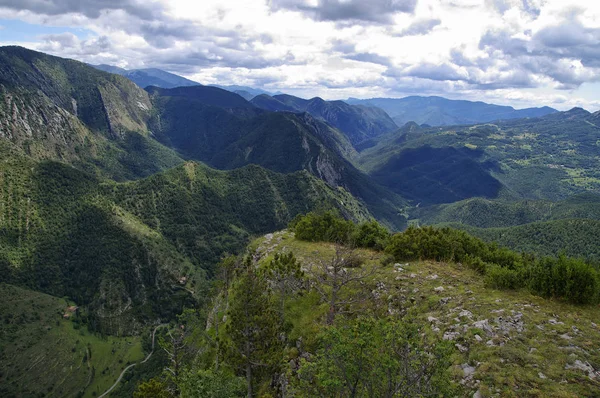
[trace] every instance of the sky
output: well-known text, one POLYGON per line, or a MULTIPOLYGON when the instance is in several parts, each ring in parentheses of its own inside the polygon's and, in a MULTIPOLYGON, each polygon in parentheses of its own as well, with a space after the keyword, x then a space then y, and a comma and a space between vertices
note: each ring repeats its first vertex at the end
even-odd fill
POLYGON ((510 105, 515 107, 548 106, 563 110, 578 106, 594 111, 600 110, 600 1, 590 0, 189 0, 0 0, 0 45, 17 45, 94 64, 109 64, 129 69, 157 67, 204 84, 243 85, 292 94, 307 98, 318 96, 327 99, 398 97, 413 95, 432 95, 510 105))

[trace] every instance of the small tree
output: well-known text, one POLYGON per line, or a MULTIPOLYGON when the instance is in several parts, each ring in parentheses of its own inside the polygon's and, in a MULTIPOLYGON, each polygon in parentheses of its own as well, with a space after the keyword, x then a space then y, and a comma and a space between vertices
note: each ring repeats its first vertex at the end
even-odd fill
POLYGON ((313 268, 311 272, 316 280, 314 287, 321 295, 323 300, 329 304, 329 308, 326 320, 327 325, 332 325, 337 314, 341 311, 342 307, 350 306, 366 299, 362 286, 364 282, 377 273, 378 269, 374 266, 367 268, 356 265, 360 260, 357 256, 355 250, 340 245, 336 245, 334 255, 330 261, 322 261, 317 265, 317 269, 313 268), (359 289, 351 294, 344 294, 351 288, 359 289))
POLYGON ((267 283, 256 271, 251 256, 247 256, 243 264, 240 276, 232 287, 232 292, 226 328, 229 344, 223 346, 228 363, 240 370, 246 376, 247 396, 251 398, 254 394, 254 387, 257 377, 261 370, 269 376, 277 372, 282 356, 283 344, 281 324, 279 317, 274 305, 273 298, 267 283))
POLYGON ((285 317, 285 300, 289 294, 303 287, 304 277, 304 273, 302 270, 301 265, 296 259, 293 253, 286 254, 276 253, 273 259, 261 269, 262 274, 272 286, 274 290, 278 293, 280 300, 279 310, 282 321, 285 317))
POLYGON ((443 396, 452 395, 447 370, 451 363, 449 359, 452 349, 449 343, 428 344, 421 338, 419 329, 411 324, 388 320, 378 320, 371 318, 356 319, 348 325, 329 327, 320 336, 321 348, 312 360, 303 362, 299 371, 298 396, 355 397, 389 398, 398 397, 443 396))

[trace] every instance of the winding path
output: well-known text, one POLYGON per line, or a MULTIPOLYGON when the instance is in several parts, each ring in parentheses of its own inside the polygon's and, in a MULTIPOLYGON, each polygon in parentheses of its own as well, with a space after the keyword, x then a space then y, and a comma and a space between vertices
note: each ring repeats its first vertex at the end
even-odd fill
POLYGON ((132 364, 128 366, 122 371, 120 375, 116 381, 108 390, 97 398, 102 398, 108 396, 113 389, 117 387, 120 382, 127 371, 132 368, 138 364, 142 364, 147 362, 150 358, 154 352, 155 344, 155 336, 158 329, 162 327, 168 326, 168 324, 162 324, 157 326, 154 330, 152 334, 152 347, 151 351, 145 359, 141 362, 132 364))

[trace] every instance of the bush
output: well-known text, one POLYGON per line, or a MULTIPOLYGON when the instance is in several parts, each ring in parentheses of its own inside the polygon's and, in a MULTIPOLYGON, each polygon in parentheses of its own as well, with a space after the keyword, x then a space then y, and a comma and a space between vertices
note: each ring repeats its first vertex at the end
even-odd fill
POLYGON ((600 287, 598 271, 592 266, 579 259, 568 258, 561 255, 558 259, 552 258, 544 258, 537 262, 531 269, 529 280, 529 286, 531 291, 542 296, 547 297, 561 298, 576 304, 588 304, 598 302, 600 293, 600 287))
POLYGON ((352 239, 354 244, 358 247, 368 248, 378 250, 383 250, 387 245, 390 235, 387 229, 375 221, 372 221, 363 223, 356 227, 352 239))
POLYGON ((485 285, 493 288, 506 290, 511 289, 517 289, 525 286, 525 281, 523 277, 523 273, 521 270, 517 270, 506 268, 497 265, 487 266, 485 281, 485 285))
POLYGON ((321 214, 310 213, 300 219, 296 219, 290 224, 290 228, 294 230, 297 239, 301 240, 314 242, 321 241, 333 242, 343 244, 349 243, 356 227, 352 222, 345 219, 330 211, 321 214))

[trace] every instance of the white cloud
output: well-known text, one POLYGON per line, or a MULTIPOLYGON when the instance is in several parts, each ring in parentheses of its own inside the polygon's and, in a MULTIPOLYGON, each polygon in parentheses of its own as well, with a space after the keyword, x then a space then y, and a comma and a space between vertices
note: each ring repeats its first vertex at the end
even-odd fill
POLYGON ((274 91, 279 90, 306 96, 318 95, 327 98, 393 96, 421 94, 494 101, 519 106, 549 105, 564 109, 575 103, 595 110, 599 98, 580 88, 600 80, 600 2, 551 0, 411 0, 378 1, 375 8, 390 7, 384 18, 376 12, 365 12, 363 2, 340 0, 303 0, 298 2, 285 0, 207 0, 192 2, 186 0, 120 1, 6 0, 0 7, 0 18, 19 19, 35 24, 87 29, 94 34, 84 39, 69 34, 40 36, 36 42, 24 43, 31 48, 94 63, 108 63, 130 68, 159 67, 205 83, 258 85, 274 91))

